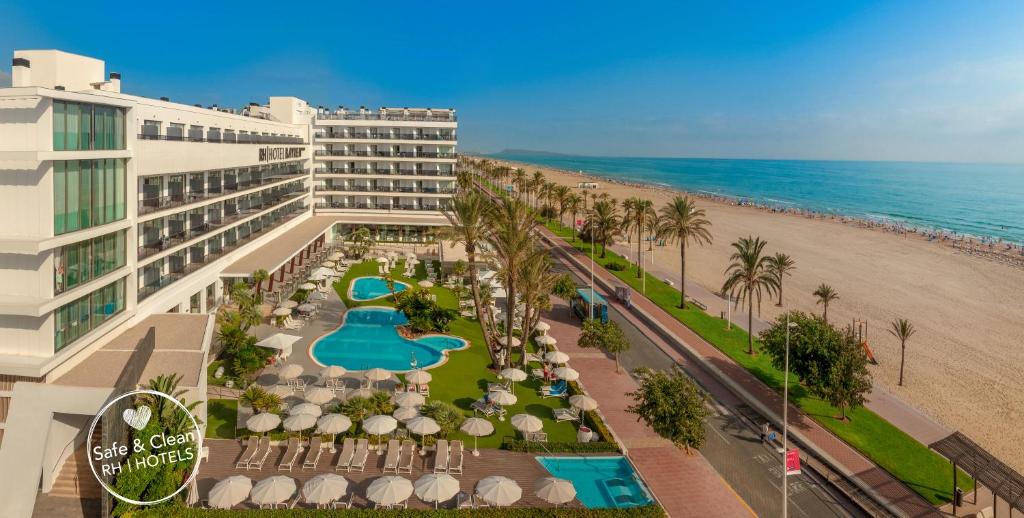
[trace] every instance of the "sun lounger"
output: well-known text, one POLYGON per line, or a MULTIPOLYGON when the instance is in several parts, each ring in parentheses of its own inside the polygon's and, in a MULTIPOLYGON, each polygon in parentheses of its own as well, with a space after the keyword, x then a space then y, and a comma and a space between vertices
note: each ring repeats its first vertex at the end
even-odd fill
POLYGON ((369 451, 367 439, 359 439, 356 444, 356 449, 349 467, 348 471, 353 471, 357 469, 361 472, 364 471, 369 451))
POLYGON ((258 441, 258 436, 250 436, 247 442, 245 450, 244 450, 236 463, 236 469, 241 468, 246 468, 251 460, 255 455, 257 451, 258 441))
POLYGON ((271 449, 269 437, 264 437, 259 440, 257 451, 246 467, 247 470, 252 469, 261 470, 265 461, 269 456, 271 449))
POLYGON ((491 507, 489 503, 486 502, 477 496, 473 496, 472 499, 474 509, 487 508, 491 507))
POLYGON ((316 469, 320 457, 322 452, 322 447, 321 438, 318 436, 314 436, 310 441, 309 447, 303 464, 302 469, 316 469))
POLYGON ((434 459, 434 467, 433 469, 434 473, 447 473, 448 469, 449 446, 447 440, 443 439, 438 439, 436 443, 436 448, 434 459))
POLYGON ((464 451, 463 442, 460 440, 455 440, 451 442, 451 448, 449 454, 449 459, 448 474, 457 474, 461 475, 463 472, 463 463, 464 451))
POLYGON ((574 408, 553 408, 552 412, 556 422, 561 421, 580 421, 580 413, 578 409, 574 408))
POLYGON ((398 472, 399 457, 401 452, 400 443, 397 439, 393 439, 388 442, 387 451, 383 468, 383 472, 386 473, 390 470, 396 473, 398 472))
POLYGON ((488 383, 488 392, 492 392, 501 390, 502 391, 511 391, 511 381, 507 381, 503 383, 488 383))
POLYGON ((297 438, 290 438, 288 441, 285 453, 278 468, 282 470, 292 471, 294 465, 297 459, 299 452, 299 443, 297 438))
POLYGON ((399 459, 399 462, 397 470, 398 473, 412 473, 415 456, 416 446, 414 441, 406 440, 402 442, 399 459))
POLYGON ((334 509, 352 509, 352 499, 351 495, 347 495, 333 502, 329 505, 334 509))
POLYGON ((343 442, 343 446, 335 465, 336 471, 343 471, 341 470, 349 471, 355 452, 355 441, 351 438, 346 438, 343 442))

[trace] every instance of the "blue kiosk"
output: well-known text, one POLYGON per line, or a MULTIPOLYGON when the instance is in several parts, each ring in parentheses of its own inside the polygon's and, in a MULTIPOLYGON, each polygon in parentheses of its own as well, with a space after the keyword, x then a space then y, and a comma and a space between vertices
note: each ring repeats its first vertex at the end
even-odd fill
POLYGON ((591 318, 591 314, 595 318, 599 318, 602 323, 607 323, 608 319, 608 305, 606 300, 598 293, 588 288, 578 288, 575 293, 570 302, 571 307, 578 317, 584 320, 591 318))

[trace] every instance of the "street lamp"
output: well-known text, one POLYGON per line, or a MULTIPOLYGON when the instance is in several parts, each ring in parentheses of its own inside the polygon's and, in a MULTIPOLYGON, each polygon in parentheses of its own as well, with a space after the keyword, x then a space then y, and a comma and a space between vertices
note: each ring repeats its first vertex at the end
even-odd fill
POLYGON ((786 333, 785 356, 784 385, 783 429, 783 451, 782 455, 783 471, 783 481, 782 483, 783 491, 782 514, 783 518, 788 518, 788 477, 786 464, 788 449, 788 385, 789 363, 790 341, 790 330, 797 327, 796 322, 790 322, 790 316, 788 312, 786 315, 786 333))
POLYGON ((596 247, 595 238, 595 231, 593 221, 593 213, 589 214, 590 224, 589 230, 592 238, 591 249, 591 269, 590 267, 591 278, 589 310, 589 316, 592 321, 594 318, 594 283, 595 279, 594 275, 595 262, 594 255, 594 251, 596 247))

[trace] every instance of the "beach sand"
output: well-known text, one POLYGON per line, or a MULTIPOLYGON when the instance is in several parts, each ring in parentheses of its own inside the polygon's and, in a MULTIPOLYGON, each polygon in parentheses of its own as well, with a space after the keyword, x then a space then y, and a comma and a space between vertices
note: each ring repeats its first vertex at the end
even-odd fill
MULTIPOLYGON (((795 259, 798 268, 784 282, 784 308, 777 308, 773 302, 762 303, 761 318, 768 321, 788 308, 821 313, 811 292, 823 281, 837 290, 840 298, 829 306, 829 321, 845 326, 855 318, 869 321, 869 343, 880 365, 870 367, 876 384, 950 428, 963 432, 1019 471, 1024 469, 1024 430, 1021 412, 1024 407, 1024 296, 1024 270, 959 252, 947 246, 836 221, 781 214, 704 199, 696 199, 712 224, 713 245, 688 248, 687 277, 716 293, 721 287, 733 240, 752 234, 768 241, 767 253, 785 252, 795 259), (894 318, 908 318, 918 330, 907 344, 904 387, 897 386, 900 357, 900 343, 886 331, 894 318)), ((649 199, 659 208, 676 193, 667 189, 613 183, 607 180, 528 165, 523 168, 529 173, 540 169, 550 181, 574 187, 582 180, 600 183, 597 193, 606 192, 620 201, 634 195, 649 199)), ((654 263, 662 269, 679 272, 678 246, 655 247, 654 263)))

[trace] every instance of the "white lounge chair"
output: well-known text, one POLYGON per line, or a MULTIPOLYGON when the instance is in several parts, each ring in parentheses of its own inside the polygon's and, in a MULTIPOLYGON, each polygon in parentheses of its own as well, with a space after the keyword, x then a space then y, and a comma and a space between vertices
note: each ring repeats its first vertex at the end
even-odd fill
POLYGON ((461 475, 463 472, 463 468, 464 448, 461 440, 455 440, 451 442, 451 447, 449 455, 449 459, 448 474, 457 474, 461 475))
POLYGON ((448 473, 449 442, 444 439, 438 439, 436 443, 436 449, 434 459, 434 473, 448 473))
POLYGON ((292 471, 299 454, 299 443, 297 438, 290 438, 288 441, 286 450, 278 467, 279 471, 282 470, 292 471))
POLYGON ((249 437, 245 450, 244 450, 236 463, 236 469, 241 468, 247 468, 248 464, 256 454, 259 440, 257 436, 254 435, 249 437))
POLYGON ((368 443, 368 439, 359 439, 356 444, 356 449, 349 467, 348 471, 353 471, 357 470, 361 472, 364 471, 369 452, 368 443))
POLYGON ((265 461, 268 457, 271 450, 270 439, 269 437, 262 437, 259 442, 257 451, 249 462, 246 467, 247 470, 252 469, 261 470, 265 461))
POLYGON ((386 473, 390 470, 397 474, 400 454, 401 450, 400 441, 393 439, 388 441, 387 451, 383 468, 383 472, 386 473))
POLYGON ((341 470, 349 471, 355 452, 355 441, 351 438, 346 438, 343 442, 343 446, 335 465, 336 471, 343 471, 341 470))
POLYGON ((408 440, 402 441, 397 469, 397 473, 412 473, 415 456, 416 447, 415 442, 408 440))
POLYGON ((552 411, 553 415, 557 422, 564 421, 579 421, 581 417, 580 412, 577 408, 554 408, 552 411))
POLYGON ((310 441, 309 448, 307 451, 305 459, 303 463, 302 469, 313 469, 315 470, 322 452, 322 442, 320 436, 314 436, 310 441))

